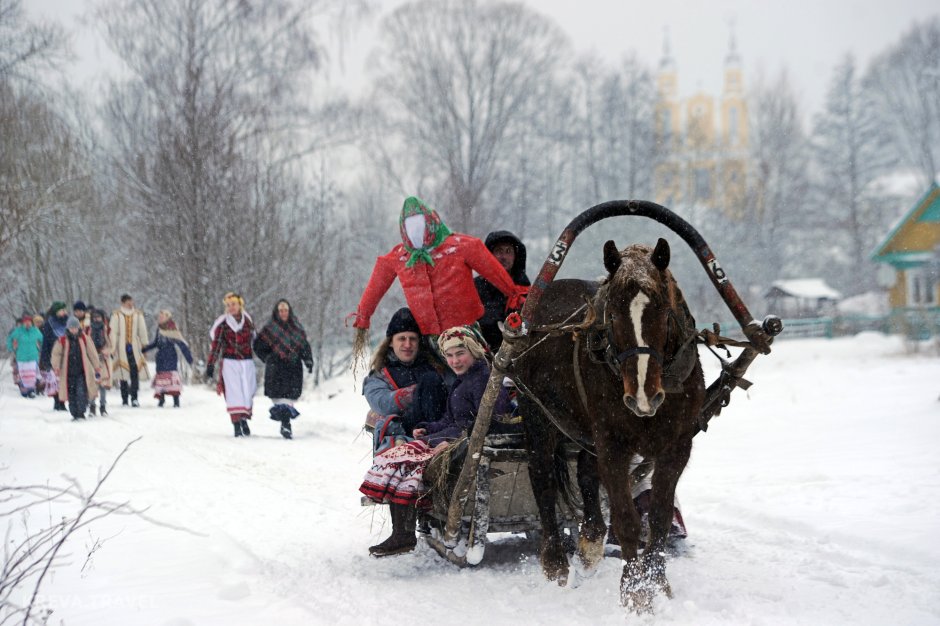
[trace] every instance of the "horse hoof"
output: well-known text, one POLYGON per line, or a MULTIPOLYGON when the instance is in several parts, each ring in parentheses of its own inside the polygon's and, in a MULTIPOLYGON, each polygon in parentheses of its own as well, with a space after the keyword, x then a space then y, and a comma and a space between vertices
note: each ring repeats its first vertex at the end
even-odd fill
POLYGON ((604 538, 602 535, 599 540, 591 541, 582 535, 578 541, 578 556, 586 573, 592 573, 597 567, 604 556, 604 538))
POLYGON ((548 549, 543 551, 540 560, 544 574, 548 580, 557 582, 559 586, 566 586, 569 572, 569 566, 563 550, 560 547, 556 550, 548 549))
POLYGON ((634 590, 622 590, 621 595, 621 601, 623 606, 632 612, 638 614, 651 614, 653 611, 653 593, 649 588, 634 590))

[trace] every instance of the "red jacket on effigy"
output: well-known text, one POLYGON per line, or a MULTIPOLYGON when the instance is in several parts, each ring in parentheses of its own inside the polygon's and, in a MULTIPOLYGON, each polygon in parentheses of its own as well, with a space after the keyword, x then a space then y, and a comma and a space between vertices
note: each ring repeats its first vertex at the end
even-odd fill
MULTIPOLYGON (((371 318, 380 301, 397 276, 401 284, 408 306, 423 334, 437 335, 454 326, 473 324, 482 316, 484 310, 473 281, 473 271, 477 272, 508 297, 507 308, 519 308, 528 288, 515 285, 508 273, 479 239, 468 235, 446 231, 444 238, 424 247, 434 264, 421 261, 409 263, 414 253, 404 243, 398 245, 385 255, 378 257, 371 276, 359 303, 354 324, 355 328, 369 328, 371 318)), ((439 216, 421 203, 420 210, 425 213, 428 220, 428 242, 432 240, 435 222, 440 225, 439 216)), ((411 242, 402 225, 402 241, 411 242)), ((409 214, 403 210, 401 224, 409 214)))

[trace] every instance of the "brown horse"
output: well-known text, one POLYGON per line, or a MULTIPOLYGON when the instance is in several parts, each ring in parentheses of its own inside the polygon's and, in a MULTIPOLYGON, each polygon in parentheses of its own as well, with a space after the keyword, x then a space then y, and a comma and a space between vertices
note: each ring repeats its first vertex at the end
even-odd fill
POLYGON ((603 252, 608 277, 599 283, 579 280, 557 280, 543 294, 533 325, 532 348, 516 362, 516 375, 525 388, 519 410, 525 417, 532 487, 539 506, 542 529, 540 560, 547 577, 564 585, 569 568, 555 516, 556 497, 561 481, 556 463, 560 443, 572 438, 585 448, 579 456, 578 481, 584 506, 577 554, 585 566, 592 569, 602 558, 606 529, 598 495, 598 476, 608 495, 612 528, 620 544, 625 562, 621 582, 621 602, 639 611, 649 610, 656 591, 671 595, 665 572, 664 548, 672 519, 676 486, 689 458, 705 393, 705 383, 694 340, 695 322, 668 267, 671 254, 667 242, 661 238, 655 248, 636 244, 619 252, 613 241, 606 242, 603 252), (646 549, 638 556, 642 525, 631 496, 630 460, 635 453, 654 462, 649 520, 650 534, 646 549), (558 325, 587 317, 579 329, 558 330, 558 325))

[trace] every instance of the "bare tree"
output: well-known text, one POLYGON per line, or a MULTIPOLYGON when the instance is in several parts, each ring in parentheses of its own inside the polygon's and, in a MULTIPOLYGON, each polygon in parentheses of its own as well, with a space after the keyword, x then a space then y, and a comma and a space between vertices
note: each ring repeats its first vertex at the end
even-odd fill
MULTIPOLYGON (((302 243, 296 222, 304 215, 300 205, 306 200, 303 158, 337 138, 342 125, 338 107, 327 108, 323 125, 308 105, 311 78, 324 57, 310 22, 316 12, 336 5, 330 2, 300 3, 284 0, 266 2, 177 0, 117 0, 103 4, 97 15, 105 26, 109 43, 126 65, 130 76, 113 82, 105 117, 113 147, 111 162, 116 182, 111 191, 125 202, 126 209, 114 220, 130 222, 150 261, 167 271, 162 273, 185 328, 200 336, 220 309, 219 298, 226 289, 241 290, 252 303, 272 301, 284 276, 294 274, 298 263, 310 260, 299 253, 302 243)), ((193 343, 197 356, 205 353, 205 341, 193 343)))
POLYGON ((874 59, 869 68, 865 80, 879 114, 890 129, 895 150, 905 163, 918 171, 925 185, 933 181, 940 168, 940 18, 935 17, 914 25, 895 45, 874 59))
POLYGON ((542 97, 547 78, 553 74, 566 47, 566 40, 554 23, 520 4, 471 0, 422 0, 399 7, 381 24, 382 39, 374 55, 377 76, 374 103, 387 111, 391 129, 396 132, 394 152, 411 165, 411 180, 425 177, 432 192, 453 205, 454 213, 447 213, 453 227, 473 232, 479 207, 485 205, 487 188, 498 172, 499 162, 513 142, 522 140, 531 129, 526 116, 542 97))
POLYGON ((48 23, 39 23, 27 21, 24 14, 22 0, 0 0, 0 78, 0 82, 19 82, 34 83, 42 70, 59 67, 67 51, 66 39, 60 26, 48 23))
POLYGON ((839 249, 850 253, 838 259, 825 248, 819 251, 828 274, 844 285, 846 292, 860 292, 869 287, 874 273, 869 266, 868 255, 885 229, 884 199, 873 195, 872 182, 897 161, 890 146, 890 136, 886 133, 882 115, 872 101, 869 93, 862 89, 853 58, 849 55, 835 70, 831 81, 825 109, 816 118, 813 133, 814 171, 816 175, 814 210, 804 224, 812 228, 827 230, 832 238, 846 239, 839 249))

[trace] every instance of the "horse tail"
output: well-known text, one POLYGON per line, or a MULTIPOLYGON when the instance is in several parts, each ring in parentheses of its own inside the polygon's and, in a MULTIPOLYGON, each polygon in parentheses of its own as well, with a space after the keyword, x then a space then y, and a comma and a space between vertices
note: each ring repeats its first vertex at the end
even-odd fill
POLYGON ((569 465, 566 451, 563 443, 559 442, 554 451, 553 460, 553 470, 558 492, 567 507, 573 511, 579 510, 582 506, 571 479, 569 465))

